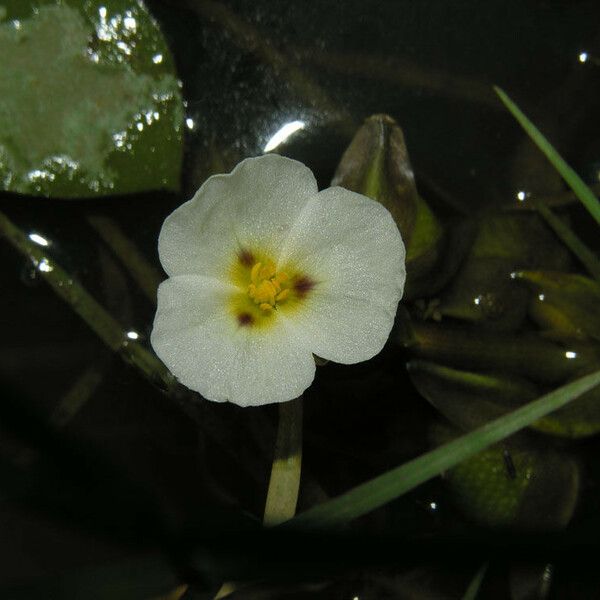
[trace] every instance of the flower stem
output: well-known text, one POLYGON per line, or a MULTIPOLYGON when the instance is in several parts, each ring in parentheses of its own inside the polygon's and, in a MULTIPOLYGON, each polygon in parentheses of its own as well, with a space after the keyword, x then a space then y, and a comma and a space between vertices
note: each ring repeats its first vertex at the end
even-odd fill
MULTIPOLYGON (((267 495, 263 522, 266 527, 271 527, 289 520, 295 515, 300 483, 302 456, 302 442, 303 398, 299 398, 279 405, 279 420, 273 460, 267 495)), ((214 600, 220 600, 240 589, 244 584, 236 582, 225 582, 218 591, 214 600)))
POLYGON ((279 405, 279 421, 274 456, 268 490, 263 522, 266 527, 274 526, 293 517, 296 511, 300 483, 302 456, 302 397, 279 405))

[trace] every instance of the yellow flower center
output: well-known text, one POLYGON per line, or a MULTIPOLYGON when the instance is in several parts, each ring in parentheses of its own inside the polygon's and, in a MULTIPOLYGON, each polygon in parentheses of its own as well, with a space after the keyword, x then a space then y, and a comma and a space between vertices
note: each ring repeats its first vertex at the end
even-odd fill
POLYGON ((288 286, 289 278, 285 272, 281 272, 277 273, 275 265, 271 260, 264 263, 260 262, 256 262, 253 266, 250 273, 250 283, 247 289, 247 293, 250 298, 263 311, 269 312, 276 308, 279 303, 284 301, 290 296, 290 290, 288 286))
POLYGON ((311 294, 318 282, 302 270, 297 269, 292 263, 287 263, 278 271, 276 264, 267 253, 246 247, 241 247, 236 254, 235 259, 231 264, 228 274, 231 282, 236 287, 229 300, 229 308, 238 325, 245 328, 259 328, 271 326, 276 322, 278 315, 291 314, 300 308, 311 294))

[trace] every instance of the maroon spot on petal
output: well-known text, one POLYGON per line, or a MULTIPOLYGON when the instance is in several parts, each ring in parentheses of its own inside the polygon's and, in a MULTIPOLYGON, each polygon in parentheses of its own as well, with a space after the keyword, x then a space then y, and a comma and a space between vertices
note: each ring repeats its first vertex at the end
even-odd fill
POLYGON ((254 257, 251 251, 247 249, 241 248, 238 254, 238 259, 241 264, 245 267, 250 267, 255 263, 254 257))
POLYGON ((254 320, 251 314, 244 312, 237 315, 237 319, 240 326, 244 327, 253 325, 253 320, 254 320))
POLYGON ((299 297, 303 298, 315 287, 315 283, 309 277, 303 276, 296 279, 293 284, 293 288, 299 297))

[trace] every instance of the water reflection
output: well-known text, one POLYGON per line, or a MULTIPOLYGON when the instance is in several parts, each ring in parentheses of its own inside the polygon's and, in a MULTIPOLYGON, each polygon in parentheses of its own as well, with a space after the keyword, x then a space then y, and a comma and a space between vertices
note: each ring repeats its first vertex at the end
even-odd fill
POLYGON ((265 146, 263 151, 266 153, 275 149, 287 140, 291 135, 305 127, 305 121, 295 120, 284 125, 271 137, 265 146))
POLYGON ((28 236, 30 240, 39 245, 45 247, 49 246, 49 242, 46 238, 39 234, 35 232, 31 232, 28 236))

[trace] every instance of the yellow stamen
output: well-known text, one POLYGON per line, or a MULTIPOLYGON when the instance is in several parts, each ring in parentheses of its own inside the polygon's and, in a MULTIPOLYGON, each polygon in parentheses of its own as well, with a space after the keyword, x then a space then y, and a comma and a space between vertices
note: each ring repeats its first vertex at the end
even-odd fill
POLYGON ((284 300, 289 296, 290 292, 290 290, 289 289, 285 289, 279 293, 275 298, 276 302, 279 302, 284 300))
POLYGON ((284 273, 277 273, 276 266, 271 260, 265 263, 256 262, 253 266, 250 272, 250 283, 247 289, 248 296, 258 305, 261 310, 267 311, 271 311, 277 307, 277 303, 283 301, 290 295, 290 291, 285 287, 285 283, 290 278, 284 273))
POLYGON ((258 262, 252 267, 252 268, 250 276, 252 283, 256 284, 259 280, 259 272, 262 266, 262 263, 258 262))

